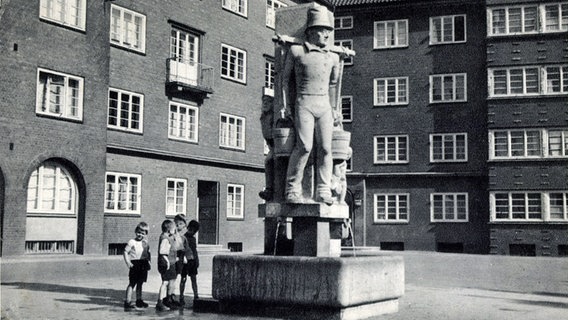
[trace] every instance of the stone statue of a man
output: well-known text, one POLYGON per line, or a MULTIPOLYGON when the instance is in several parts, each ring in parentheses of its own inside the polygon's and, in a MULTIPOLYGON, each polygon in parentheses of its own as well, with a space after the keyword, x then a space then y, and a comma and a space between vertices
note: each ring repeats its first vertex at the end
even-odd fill
MULTIPOLYGON (((295 44, 291 46, 285 61, 282 79, 282 95, 288 98, 290 90, 290 79, 294 77, 296 85, 296 100, 294 104, 294 124, 296 131, 296 143, 292 152, 287 170, 285 197, 288 203, 302 203, 306 200, 302 197, 302 181, 305 168, 314 144, 314 134, 317 151, 317 175, 315 200, 331 205, 333 201, 330 188, 333 165, 332 152, 332 137, 334 124, 337 120, 336 103, 336 93, 340 70, 338 54, 330 51, 327 43, 333 28, 326 8, 321 5, 308 9, 308 20, 305 32, 307 41, 301 45, 295 44)), ((291 116, 291 103, 284 100, 285 116, 291 116)))

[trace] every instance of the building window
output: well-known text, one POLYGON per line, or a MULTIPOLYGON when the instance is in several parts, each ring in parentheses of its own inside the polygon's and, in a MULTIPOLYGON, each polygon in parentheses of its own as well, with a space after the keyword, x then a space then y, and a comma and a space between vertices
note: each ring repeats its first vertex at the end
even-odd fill
POLYGON ((489 132, 490 146, 490 152, 489 156, 490 160, 503 159, 543 158, 568 157, 568 129, 516 129, 514 130, 495 130, 489 132))
POLYGON ((430 162, 467 162, 467 133, 457 133, 455 134, 430 134, 430 162))
POLYGON ((221 63, 221 77, 228 79, 234 80, 242 83, 246 83, 246 52, 242 50, 222 44, 221 63))
POLYGON ((219 143, 221 147, 243 150, 245 149, 245 119, 241 117, 234 116, 226 114, 220 114, 220 139, 219 143))
POLYGON ((143 95, 116 89, 109 89, 108 116, 108 127, 128 131, 142 133, 143 101, 143 95))
POLYGON ((228 184, 227 189, 227 219, 244 219, 244 185, 228 184))
POLYGON ((34 170, 29 179, 27 187, 27 213, 57 214, 75 215, 75 210, 77 198, 76 183, 68 171, 57 163, 47 162, 34 170))
POLYGON ((275 15, 276 9, 283 7, 287 7, 288 6, 284 3, 280 1, 276 0, 266 0, 266 26, 267 26, 274 29, 275 27, 275 20, 276 16, 275 15))
POLYGON ((402 105, 408 104, 408 77, 398 77, 394 78, 382 78, 374 79, 374 105, 377 106, 402 105))
POLYGON ((409 194, 374 194, 374 223, 395 222, 408 222, 409 218, 409 194))
POLYGON ((193 142, 198 142, 198 107, 178 103, 170 102, 169 109, 169 116, 168 137, 172 139, 193 142))
POLYGON ((547 132, 548 136, 548 157, 568 157, 568 129, 566 130, 550 130, 547 132))
POLYGON ((467 86, 466 73, 454 74, 432 75, 430 77, 430 103, 449 102, 463 102, 467 101, 467 86))
POLYGON ((86 11, 86 0, 40 0, 40 10, 39 14, 40 18, 55 22, 63 25, 82 30, 85 31, 86 11))
POLYGON ((353 16, 343 16, 341 17, 335 17, 334 22, 334 26, 335 30, 353 29, 353 16))
POLYGON ((347 122, 352 122, 353 118, 352 108, 353 101, 353 97, 351 96, 342 96, 341 99, 341 106, 342 120, 345 124, 347 122))
POLYGON ((222 6, 223 8, 236 13, 245 17, 247 16, 247 1, 249 0, 222 0, 222 6))
POLYGON ((532 220, 543 220, 543 202, 544 198, 542 193, 538 192, 492 192, 490 195, 490 203, 492 211, 491 216, 491 221, 532 220))
POLYGON ((181 179, 167 178, 166 195, 166 215, 170 216, 174 216, 178 214, 186 215, 187 192, 186 189, 187 182, 185 179, 181 179))
POLYGON ((374 136, 374 163, 379 164, 387 164, 391 163, 395 164, 400 163, 408 163, 408 136, 404 135, 398 136, 374 136))
POLYGON ((265 95, 274 96, 274 84, 275 76, 274 61, 271 59, 266 59, 265 61, 264 76, 264 93, 265 95))
POLYGON ((144 53, 145 51, 145 40, 146 18, 144 15, 135 12, 112 4, 111 9, 110 40, 112 44, 115 44, 125 48, 144 53))
POLYGON ((568 64, 563 66, 548 66, 543 68, 544 74, 544 81, 543 85, 544 87, 542 91, 546 94, 568 93, 568 64))
POLYGON ((431 205, 431 222, 468 222, 468 197, 467 193, 432 193, 430 197, 431 205))
POLYGON ((504 68, 492 68, 488 70, 489 94, 490 97, 522 96, 531 96, 553 94, 568 94, 568 65, 559 65, 557 66, 531 66, 504 68))
POLYGON ((105 201, 105 207, 104 212, 109 213, 140 214, 141 182, 141 175, 109 172, 106 174, 105 201))
POLYGON ((187 64, 194 64, 199 62, 199 36, 195 34, 182 30, 176 28, 172 28, 170 38, 170 58, 176 58, 176 61, 183 62, 187 64))
POLYGON ((454 15, 452 16, 442 16, 430 18, 430 44, 462 43, 466 42, 466 15, 454 15))
POLYGON ((555 32, 568 31, 568 3, 557 3, 555 4, 549 4, 541 5, 541 7, 544 6, 544 32, 555 32))
POLYGON ((374 48, 377 49, 404 47, 408 47, 408 20, 394 20, 390 21, 379 21, 374 23, 374 48))
POLYGON ((568 220, 568 192, 551 192, 547 194, 549 199, 548 214, 550 220, 564 220, 564 221, 568 220))
MULTIPOLYGON (((337 46, 345 47, 345 48, 353 50, 353 41, 348 39, 346 40, 338 40, 334 41, 334 44, 337 46)), ((348 56, 343 61, 345 66, 346 65, 353 65, 353 56, 348 56)))
POLYGON ((75 120, 82 120, 83 96, 83 78, 73 76, 43 69, 38 69, 37 99, 36 104, 36 113, 39 114, 75 120))
POLYGON ((538 13, 537 6, 515 6, 511 7, 497 8, 488 10, 488 17, 489 35, 500 35, 519 34, 536 33, 538 30, 538 13))

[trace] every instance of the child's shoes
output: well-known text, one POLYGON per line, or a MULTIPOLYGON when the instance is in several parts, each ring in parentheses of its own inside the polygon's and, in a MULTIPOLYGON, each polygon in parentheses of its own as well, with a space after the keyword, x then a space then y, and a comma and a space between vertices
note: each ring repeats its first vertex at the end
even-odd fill
POLYGON ((144 308, 148 308, 149 305, 142 300, 136 300, 136 307, 144 308))
POLYGON ((136 309, 136 306, 131 302, 126 302, 125 300, 124 305, 124 311, 131 311, 136 309))
POLYGON ((165 311, 166 309, 166 307, 162 300, 158 300, 157 304, 156 305, 156 310, 159 311, 165 311))

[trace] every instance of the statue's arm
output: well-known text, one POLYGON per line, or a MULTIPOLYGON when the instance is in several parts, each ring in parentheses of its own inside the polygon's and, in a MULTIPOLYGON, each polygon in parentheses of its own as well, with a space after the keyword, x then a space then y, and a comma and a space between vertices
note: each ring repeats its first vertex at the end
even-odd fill
POLYGON ((330 100, 330 104, 332 108, 334 117, 334 123, 340 121, 339 116, 340 118, 341 113, 338 109, 338 104, 339 80, 341 75, 340 72, 340 68, 339 57, 337 54, 333 54, 333 65, 330 76, 329 93, 330 100))
POLYGON ((289 101, 290 87, 290 82, 294 68, 294 59, 291 47, 287 51, 283 69, 282 74, 282 97, 281 102, 282 104, 280 110, 281 118, 291 117, 292 114, 291 109, 291 102, 289 101))

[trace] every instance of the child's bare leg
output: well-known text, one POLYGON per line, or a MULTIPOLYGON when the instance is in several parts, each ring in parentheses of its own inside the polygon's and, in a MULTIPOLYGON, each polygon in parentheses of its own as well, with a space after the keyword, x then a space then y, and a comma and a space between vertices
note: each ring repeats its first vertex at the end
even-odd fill
POLYGON ((191 280, 192 287, 194 298, 194 299, 198 299, 199 298, 198 293, 197 279, 196 275, 192 275, 190 276, 191 280))
POLYGON ((142 290, 143 282, 139 282, 138 284, 137 282, 136 289, 136 296, 137 300, 142 300, 142 290))
POLYGON ((132 296, 133 288, 130 283, 127 287, 125 297, 125 302, 129 302, 128 303, 132 301, 132 296))
POLYGON ((164 300, 167 294, 168 285, 170 281, 162 281, 162 283, 159 290, 159 300, 164 300))
POLYGON ((183 299, 185 290, 185 286, 186 284, 187 278, 186 276, 182 276, 180 280, 180 300, 183 299))

